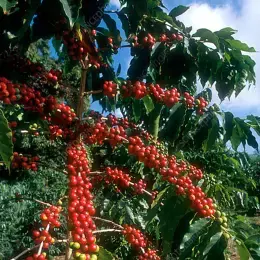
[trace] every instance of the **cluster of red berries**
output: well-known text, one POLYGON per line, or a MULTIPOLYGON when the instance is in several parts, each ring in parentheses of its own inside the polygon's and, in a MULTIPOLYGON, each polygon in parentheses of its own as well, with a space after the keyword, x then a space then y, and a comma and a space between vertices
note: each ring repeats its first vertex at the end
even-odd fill
POLYGON ((144 82, 137 81, 133 84, 132 85, 131 81, 127 81, 125 85, 124 83, 121 88, 122 88, 122 96, 125 98, 131 97, 132 96, 136 98, 136 99, 140 99, 147 95, 148 93, 146 85, 144 82))
POLYGON ((48 225, 52 228, 57 227, 55 228, 59 228, 61 224, 58 220, 59 218, 60 213, 62 210, 61 206, 53 206, 53 205, 49 207, 44 209, 42 213, 40 214, 40 218, 42 222, 41 223, 43 227, 47 227, 48 225))
POLYGON ((78 259, 86 260, 90 258, 92 253, 98 252, 99 248, 95 243, 96 239, 92 232, 97 228, 91 217, 95 214, 95 209, 93 203, 93 196, 91 193, 92 185, 87 177, 88 173, 90 172, 89 165, 87 157, 87 152, 82 143, 72 144, 67 148, 68 163, 67 167, 69 176, 69 201, 68 210, 69 214, 70 228, 72 232, 72 236, 73 242, 70 243, 70 247, 74 250, 74 256, 78 259))
POLYGON ((32 255, 34 256, 30 256, 25 259, 26 260, 47 260, 46 255, 46 253, 42 253, 38 255, 36 252, 35 254, 32 255))
POLYGON ((80 40, 76 35, 76 33, 72 31, 64 31, 63 34, 63 42, 66 47, 67 45, 68 51, 68 55, 74 60, 81 60, 85 57, 87 53, 87 49, 83 47, 85 46, 83 44, 80 40))
POLYGON ((133 47, 146 47, 152 49, 152 48, 157 41, 165 43, 169 43, 168 44, 176 41, 178 42, 183 41, 183 35, 179 34, 180 33, 166 34, 164 33, 159 36, 159 39, 154 38, 151 34, 146 34, 148 35, 144 37, 142 41, 138 40, 141 38, 135 35, 131 35, 129 39, 128 39, 130 43, 131 43, 133 47))
POLYGON ((61 137, 63 133, 63 130, 57 125, 50 125, 49 127, 50 135, 50 139, 53 140, 57 138, 57 137, 61 137))
MULTIPOLYGON (((54 228, 58 228, 62 225, 61 224, 58 219, 62 210, 63 209, 59 206, 53 206, 53 205, 49 207, 44 209, 40 216, 42 228, 38 230, 33 230, 32 234, 35 244, 42 244, 42 248, 47 249, 49 248, 50 244, 54 244, 55 240, 51 235, 49 231, 49 230, 54 228)), ((46 253, 41 253, 39 254, 35 254, 32 256, 27 257, 26 260, 43 260, 47 259, 46 257, 46 253)))
POLYGON ((187 92, 185 92, 184 95, 184 100, 187 106, 187 107, 192 108, 193 108, 194 104, 194 100, 195 100, 193 96, 192 96, 187 92))
POLYGON ((61 71, 51 69, 47 74, 46 76, 47 80, 51 83, 55 83, 54 84, 58 82, 58 80, 60 80, 62 75, 61 71))
POLYGON ((117 84, 112 81, 105 81, 103 85, 103 90, 104 95, 108 96, 110 98, 116 97, 115 96, 117 92, 117 84))
POLYGON ((51 117, 53 122, 59 125, 62 125, 67 126, 71 124, 75 119, 76 118, 76 114, 75 113, 71 107, 65 104, 61 104, 57 103, 56 102, 54 110, 52 111, 52 115, 51 117))
POLYGON ((198 106, 197 114, 198 113, 200 115, 202 115, 204 111, 205 107, 207 107, 208 103, 203 97, 199 97, 196 101, 196 102, 198 106))
POLYGON ((155 99, 156 100, 159 102, 163 102, 163 97, 165 96, 164 94, 164 90, 161 88, 159 84, 151 84, 149 85, 150 93, 155 99))
POLYGON ((162 154, 158 152, 157 148, 153 145, 145 146, 141 138, 137 136, 133 137, 129 137, 129 143, 128 150, 129 154, 137 156, 139 161, 144 162, 145 166, 149 167, 150 168, 154 168, 159 169, 165 167, 167 164, 167 158, 162 154))
POLYGON ((33 237, 36 244, 39 244, 43 242, 43 248, 46 249, 49 247, 49 244, 53 244, 55 241, 55 240, 51 235, 48 230, 44 229, 42 230, 34 230, 33 233, 33 237))
POLYGON ((106 167, 105 171, 107 176, 106 177, 105 179, 107 183, 113 183, 123 188, 125 188, 129 187, 129 182, 131 181, 131 177, 126 173, 124 171, 117 168, 106 167))
POLYGON ((176 194, 181 195, 186 195, 190 199, 192 203, 192 207, 203 217, 209 217, 214 214, 215 210, 213 203, 210 204, 211 199, 207 199, 205 194, 202 192, 200 188, 195 186, 192 182, 192 179, 187 175, 186 177, 187 172, 193 179, 197 179, 202 176, 202 172, 196 169, 194 166, 188 172, 188 168, 185 162, 177 163, 175 156, 168 157, 158 152, 157 148, 152 145, 145 146, 143 142, 140 137, 136 136, 137 137, 129 137, 129 144, 128 148, 129 154, 135 155, 139 161, 143 162, 148 167, 157 169, 163 177, 163 179, 171 183, 176 185, 176 194), (193 203, 199 198, 199 203, 193 203))
POLYGON ((17 84, 13 84, 8 80, 5 78, 0 78, 0 101, 3 101, 4 104, 9 104, 16 103, 24 105, 24 108, 40 112, 41 114, 43 111, 43 106, 46 98, 42 97, 42 96, 40 91, 37 91, 32 88, 31 88, 24 84, 21 85, 17 84))
POLYGON ((170 90, 166 90, 164 93, 163 97, 163 101, 167 107, 171 108, 173 105, 179 102, 180 94, 176 88, 174 88, 170 90))
POLYGON ((108 127, 106 123, 99 120, 96 124, 91 127, 87 124, 86 123, 86 127, 83 126, 83 132, 84 140, 87 144, 94 144, 96 143, 100 145, 103 144, 103 143, 109 132, 108 127), (84 130, 88 130, 86 131, 84 131, 84 130))
POLYGON ((124 235, 126 239, 135 249, 140 250, 141 248, 145 248, 147 245, 147 240, 145 236, 144 236, 140 230, 136 229, 135 228, 128 225, 123 225, 124 229, 122 232, 124 235))
POLYGON ((144 253, 139 256, 139 260, 159 260, 161 259, 157 254, 156 250, 150 249, 148 249, 148 250, 144 252, 144 253))
POLYGON ((16 152, 13 153, 13 158, 11 166, 14 169, 23 169, 37 171, 38 167, 37 166, 37 162, 39 161, 39 157, 38 156, 30 157, 24 156, 21 154, 19 154, 16 152))
POLYGON ((165 34, 161 34, 159 38, 159 41, 162 42, 168 42, 177 41, 181 41, 183 40, 183 36, 180 34, 174 34, 176 33, 172 34, 168 36, 165 34))
POLYGON ((117 144, 122 142, 122 140, 127 138, 126 132, 125 131, 123 127, 121 126, 117 126, 110 128, 110 130, 108 136, 109 142, 112 147, 115 147, 117 144))
POLYGON ((135 193, 138 194, 143 194, 145 189, 146 189, 146 182, 145 184, 144 180, 140 179, 137 183, 136 181, 133 186, 134 186, 135 193))
MULTIPOLYGON (((176 88, 171 89, 169 90, 165 90, 161 88, 159 84, 150 84, 152 83, 147 84, 143 82, 137 81, 133 84, 132 85, 131 81, 127 81, 126 83, 121 86, 121 91, 123 98, 134 97, 137 99, 140 99, 149 94, 154 97, 155 100, 164 104, 168 107, 170 108, 175 104, 181 101, 181 95, 176 88)), ((208 103, 205 99, 201 97, 197 100, 187 92, 185 92, 183 98, 183 102, 185 103, 188 108, 193 108, 196 102, 198 105, 197 113, 199 114, 203 114, 205 108, 208 104, 208 103)))
POLYGON ((133 85, 133 94, 136 99, 140 99, 147 95, 147 91, 146 84, 144 82, 136 81, 133 85))
POLYGON ((190 165, 189 169, 190 171, 188 175, 191 179, 198 180, 202 179, 203 177, 203 173, 201 169, 199 169, 192 165, 190 165))
POLYGON ((156 40, 152 35, 148 33, 146 37, 143 38, 143 45, 144 47, 148 47, 148 48, 152 49, 152 48, 156 42, 156 40))

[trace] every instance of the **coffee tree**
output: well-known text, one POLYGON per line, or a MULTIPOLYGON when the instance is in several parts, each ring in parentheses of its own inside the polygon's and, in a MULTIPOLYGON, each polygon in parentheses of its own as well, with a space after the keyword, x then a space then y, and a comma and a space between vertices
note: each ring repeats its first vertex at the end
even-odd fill
POLYGON ((249 145, 258 150, 258 144, 253 133, 259 134, 259 117, 251 115, 244 119, 235 117, 232 113, 223 111, 211 101, 212 95, 211 89, 214 84, 221 100, 239 94, 246 85, 255 83, 254 62, 246 53, 256 51, 234 38, 235 30, 228 28, 213 32, 207 29, 199 29, 195 34, 176 18, 189 8, 181 5, 166 13, 162 1, 132 0, 120 1, 122 6, 119 10, 110 10, 109 1, 57 0, 30 1, 0 0, 0 118, 1 194, 0 201, 1 209, 0 222, 3 233, 0 252, 0 259, 51 259, 58 255, 67 259, 155 259, 228 259, 228 242, 234 241, 241 259, 260 259, 258 232, 240 214, 259 207, 255 177, 249 170, 250 164, 247 154, 236 152, 239 146, 249 145), (132 57, 126 78, 121 78, 121 66, 114 68, 113 59, 124 48, 128 48, 132 57), (89 109, 89 101, 98 101, 103 113, 89 109), (51 54, 55 49, 57 58, 53 58, 51 54), (232 151, 228 150, 227 144, 232 146, 232 151))

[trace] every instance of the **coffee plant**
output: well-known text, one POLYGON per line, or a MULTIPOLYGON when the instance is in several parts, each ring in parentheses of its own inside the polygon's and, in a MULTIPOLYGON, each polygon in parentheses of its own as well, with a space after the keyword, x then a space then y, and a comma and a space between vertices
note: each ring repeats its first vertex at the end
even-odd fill
POLYGON ((0 181, 0 226, 1 232, 0 259, 25 260, 62 259, 94 260, 131 259, 198 259, 228 259, 236 253, 241 259, 260 259, 259 224, 247 217, 259 209, 259 184, 256 166, 246 152, 237 152, 238 148, 250 146, 258 150, 256 135, 260 135, 260 117, 250 115, 245 119, 237 118, 230 112, 221 110, 212 100, 212 89, 214 85, 221 100, 238 94, 247 86, 255 83, 254 60, 247 54, 256 50, 234 38, 235 30, 229 27, 215 32, 201 28, 194 34, 177 18, 189 8, 180 5, 167 13, 161 1, 139 0, 120 0, 122 8, 112 11, 108 0, 34 0, 0 0, 0 181), (129 49, 132 58, 125 78, 121 77, 121 65, 114 67, 114 59, 125 48, 129 49), (97 102, 101 112, 90 109, 90 102, 97 102), (197 84, 203 85, 202 91, 197 84))

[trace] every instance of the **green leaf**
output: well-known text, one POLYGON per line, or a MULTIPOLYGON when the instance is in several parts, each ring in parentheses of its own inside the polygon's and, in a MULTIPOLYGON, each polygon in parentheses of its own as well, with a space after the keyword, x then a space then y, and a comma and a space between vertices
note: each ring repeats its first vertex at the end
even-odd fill
POLYGON ((180 247, 181 252, 179 258, 181 260, 187 259, 187 256, 189 256, 194 246, 198 243, 198 239, 206 232, 210 224, 211 223, 209 219, 200 219, 190 225, 189 232, 186 234, 185 235, 181 244, 180 247))
POLYGON ((128 18, 125 13, 125 10, 127 10, 125 6, 121 11, 117 12, 118 17, 120 20, 122 24, 122 27, 125 33, 126 37, 130 36, 129 35, 129 22, 128 18))
MULTIPOLYGON (((237 127, 238 125, 240 130, 241 128, 241 135, 243 139, 245 137, 246 140, 248 145, 252 147, 257 150, 258 150, 258 144, 255 137, 253 135, 251 129, 250 131, 250 126, 243 120, 239 118, 236 118, 235 120, 237 127)), ((243 140, 242 138, 241 141, 243 140)))
POLYGON ((222 235, 222 232, 219 232, 217 233, 213 236, 211 238, 208 244, 207 245, 207 246, 203 252, 203 255, 205 255, 209 253, 209 252, 215 245, 220 239, 222 235))
POLYGON ((79 1, 75 2, 74 0, 59 0, 63 7, 64 12, 67 17, 67 18, 69 21, 71 28, 75 25, 74 24, 78 18, 79 16, 79 11, 81 7, 81 1, 77 2, 79 1))
POLYGON ((175 141, 179 134, 181 128, 185 120, 186 108, 185 106, 179 103, 176 103, 170 111, 170 115, 167 122, 165 126, 162 130, 160 134, 161 135, 168 140, 173 143, 175 141))
POLYGON ((151 208, 155 207, 161 200, 166 191, 168 191, 169 187, 170 186, 167 187, 161 191, 157 195, 155 199, 155 201, 154 199, 151 205, 151 208))
POLYGON ((119 76, 121 72, 121 64, 119 64, 117 70, 116 75, 119 76))
POLYGON ((217 117, 215 115, 212 121, 212 126, 208 133, 208 138, 205 140, 203 144, 203 148, 204 152, 208 151, 213 147, 216 142, 216 141, 219 136, 219 122, 217 117))
POLYGON ((4 10, 2 11, 7 12, 19 2, 16 0, 0 0, 0 7, 4 10))
POLYGON ((140 100, 136 99, 134 99, 132 105, 133 112, 135 121, 137 122, 140 118, 141 116, 141 105, 140 100))
POLYGON ((214 32, 218 37, 226 39, 228 38, 231 39, 233 38, 231 36, 237 32, 237 30, 234 30, 234 29, 230 27, 225 27, 227 28, 224 28, 218 31, 214 32))
POLYGON ((217 36, 211 31, 207 29, 203 28, 198 30, 197 31, 194 35, 193 33, 193 37, 200 37, 201 40, 204 41, 213 43, 218 49, 219 47, 219 40, 217 36))
POLYGON ((127 214, 132 222, 135 223, 135 218, 134 214, 132 210, 129 206, 126 205, 125 209, 127 214))
POLYGON ((241 241, 237 241, 236 244, 236 245, 238 252, 239 255, 241 260, 248 260, 252 259, 252 258, 249 251, 248 250, 243 241, 239 240, 241 241))
POLYGON ((8 125, 8 122, 4 115, 3 111, 0 108, 0 155, 8 169, 10 170, 10 167, 13 154, 13 153, 12 132, 8 125))
POLYGON ((230 139, 232 135, 234 125, 233 120, 234 117, 232 113, 230 112, 225 112, 224 123, 225 134, 224 137, 224 143, 225 143, 230 140, 230 139))
POLYGON ((111 34, 112 37, 113 35, 113 41, 115 45, 120 46, 122 40, 120 35, 120 31, 117 29, 117 25, 115 21, 110 15, 106 14, 104 14, 103 17, 103 19, 109 30, 111 34))
POLYGON ((154 109, 154 104, 152 98, 148 95, 143 98, 141 99, 143 100, 146 111, 147 115, 148 114, 154 109))
POLYGON ((246 43, 242 43, 241 41, 237 40, 233 40, 227 39, 226 42, 228 42, 232 48, 242 51, 249 52, 256 52, 254 48, 253 47, 249 47, 246 43))
POLYGON ((249 123, 250 127, 254 129, 259 136, 260 136, 260 117, 254 116, 255 115, 250 115, 248 116, 247 117, 248 122, 249 120, 248 125, 249 123))
POLYGON ((100 246, 99 248, 98 257, 99 260, 113 260, 114 258, 112 253, 100 246))
POLYGON ((189 8, 189 7, 181 5, 178 6, 174 8, 170 11, 169 15, 174 18, 181 15, 182 14, 186 12, 189 8))
POLYGON ((163 247, 163 254, 167 254, 171 252, 171 248, 173 240, 173 235, 178 224, 180 220, 187 212, 187 201, 182 200, 179 196, 173 196, 169 198, 164 202, 164 206, 159 214, 160 222, 160 230, 162 235, 163 247))

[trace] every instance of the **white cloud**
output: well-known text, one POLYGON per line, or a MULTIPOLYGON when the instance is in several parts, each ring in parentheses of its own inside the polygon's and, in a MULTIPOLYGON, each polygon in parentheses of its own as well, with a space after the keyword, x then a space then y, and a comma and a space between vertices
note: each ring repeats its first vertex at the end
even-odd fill
MULTIPOLYGON (((239 31, 235 36, 235 37, 251 46, 255 47, 255 49, 260 51, 260 45, 259 36, 257 32, 257 29, 260 24, 260 0, 242 0, 241 5, 241 10, 238 12, 230 5, 219 6, 214 8, 205 3, 199 4, 198 3, 192 4, 190 9, 179 18, 184 22, 186 26, 193 26, 193 32, 200 28, 207 28, 213 31, 215 31, 225 27, 231 27, 239 31)), ((242 114, 244 115, 252 113, 256 115, 260 115, 260 53, 253 53, 255 54, 250 54, 257 64, 255 68, 257 81, 256 86, 251 87, 251 89, 245 88, 237 98, 233 97, 229 100, 225 100, 221 105, 223 109, 230 110, 235 114, 242 114)), ((214 99, 219 103, 216 93, 214 93, 214 99)))

